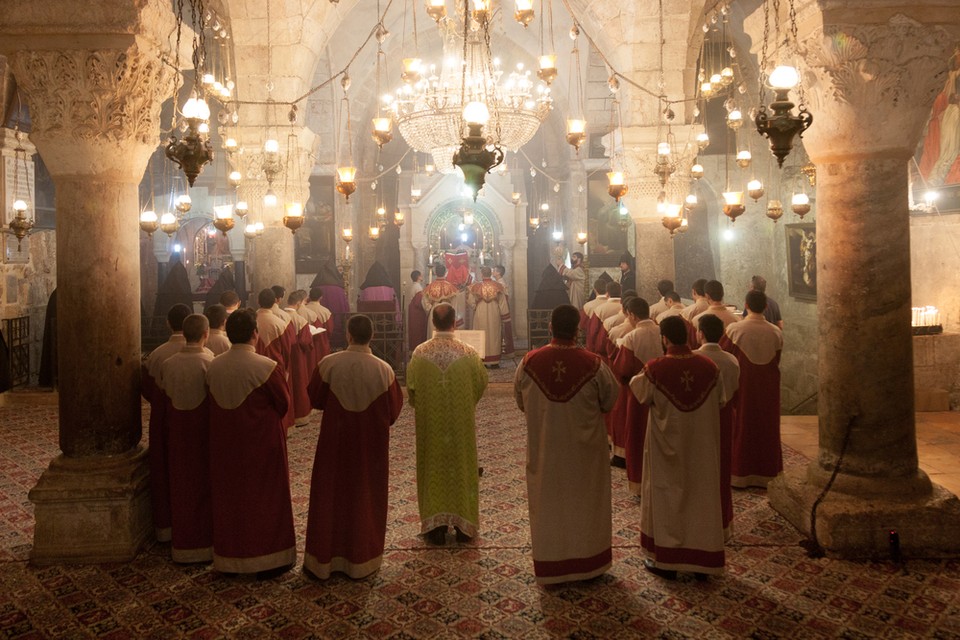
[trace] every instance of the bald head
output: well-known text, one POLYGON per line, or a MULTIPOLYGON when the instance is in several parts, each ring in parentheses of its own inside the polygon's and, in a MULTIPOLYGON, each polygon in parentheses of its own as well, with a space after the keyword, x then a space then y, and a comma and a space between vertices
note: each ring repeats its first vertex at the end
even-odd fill
POLYGON ((456 319, 456 312, 453 306, 447 303, 441 303, 434 307, 432 311, 432 322, 436 331, 452 331, 455 325, 456 319))

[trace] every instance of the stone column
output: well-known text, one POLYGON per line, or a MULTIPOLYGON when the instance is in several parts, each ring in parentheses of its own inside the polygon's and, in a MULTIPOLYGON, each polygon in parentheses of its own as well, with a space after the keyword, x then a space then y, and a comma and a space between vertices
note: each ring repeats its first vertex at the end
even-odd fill
POLYGON ((660 298, 655 284, 662 279, 675 280, 675 258, 673 240, 668 230, 663 227, 656 205, 660 192, 665 190, 674 201, 681 203, 687 192, 687 174, 693 151, 684 148, 691 139, 688 126, 672 127, 675 141, 672 156, 676 170, 664 187, 653 170, 656 163, 657 143, 665 140, 666 132, 664 127, 627 127, 623 132, 624 164, 629 190, 623 201, 629 212, 635 228, 636 285, 639 295, 652 304, 660 298))
POLYGON ((904 552, 912 555, 960 551, 960 501, 936 485, 918 468, 914 416, 909 227, 906 166, 915 149, 935 95, 945 81, 946 63, 956 41, 941 30, 897 14, 885 23, 865 26, 831 23, 827 20, 804 40, 810 108, 816 120, 804 139, 806 149, 817 168, 817 251, 819 346, 819 457, 804 471, 784 474, 768 487, 771 504, 801 530, 810 534, 812 506, 838 465, 840 472, 816 512, 816 535, 823 549, 841 556, 868 556, 889 550, 889 530, 897 529, 904 552))
MULTIPOLYGON (((42 49, 57 44, 56 34, 70 25, 50 24, 50 16, 71 16, 65 2, 43 3, 43 10, 54 10, 38 23, 51 30, 32 38, 3 36, 12 57, 14 73, 31 109, 32 139, 52 175, 56 190, 57 279, 59 312, 66 319, 58 328, 60 456, 53 460, 28 496, 35 505, 36 525, 32 561, 37 563, 122 561, 133 558, 152 528, 147 482, 146 451, 141 445, 140 350, 140 285, 139 260, 138 187, 150 155, 158 144, 160 103, 170 91, 169 72, 158 56, 157 45, 140 33, 111 34, 98 39, 107 49, 42 49)), ((159 11, 159 2, 133 9, 117 3, 116 28, 142 29, 140 12, 159 11)), ((152 28, 169 27, 151 14, 152 28)), ((0 18, 0 34, 7 29, 0 18)))

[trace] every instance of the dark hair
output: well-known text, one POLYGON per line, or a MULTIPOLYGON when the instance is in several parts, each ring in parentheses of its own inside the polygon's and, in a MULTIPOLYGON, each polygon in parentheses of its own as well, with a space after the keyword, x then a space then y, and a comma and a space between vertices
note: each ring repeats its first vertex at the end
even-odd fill
POLYGON ((284 287, 277 285, 273 285, 271 289, 275 297, 275 300, 280 301, 283 299, 286 294, 286 291, 284 287))
POLYGON ((594 283, 594 291, 598 294, 602 295, 606 293, 606 282, 598 278, 594 283))
POLYGON ((182 303, 177 303, 170 307, 167 313, 167 322, 173 332, 181 332, 185 318, 192 314, 192 310, 188 306, 182 303))
POLYGON ((609 282, 606 287, 606 292, 610 298, 617 298, 621 296, 621 285, 616 282, 609 282))
POLYGON ((197 343, 202 339, 204 334, 209 328, 209 322, 206 316, 199 314, 192 314, 183 320, 183 334, 187 343, 197 343))
POLYGON ((664 319, 660 324, 660 333, 673 345, 683 345, 687 343, 688 336, 685 322, 680 316, 671 316, 664 319))
POLYGON ((311 287, 309 294, 310 301, 319 301, 323 296, 323 289, 320 287, 311 287))
POLYGON ((289 305, 294 306, 304 301, 307 297, 307 292, 301 289, 299 289, 291 292, 288 297, 287 301, 289 305))
POLYGON ((704 292, 707 297, 716 302, 722 301, 724 297, 724 287, 718 280, 709 280, 704 286, 704 292))
POLYGON ((704 288, 707 281, 706 279, 701 278, 694 281, 691 288, 695 294, 702 296, 704 295, 704 288))
POLYGON ((579 327, 580 315, 577 308, 568 304, 564 304, 558 306, 553 309, 550 320, 552 333, 555 338, 563 340, 571 340, 576 338, 579 327))
POLYGON ((208 319, 210 328, 219 329, 223 327, 228 315, 224 306, 220 304, 214 304, 205 309, 204 314, 208 319))
POLYGON ((413 270, 410 275, 411 281, 416 282, 418 278, 420 278, 422 274, 421 271, 417 270, 413 270))
POLYGON ((745 297, 745 305, 748 310, 757 313, 763 313, 767 305, 767 296, 762 291, 756 290, 752 290, 747 293, 745 297))
POLYGON ((751 278, 751 284, 754 290, 760 292, 765 293, 767 282, 764 277, 757 275, 753 275, 751 278))
POLYGON ((665 298, 674 302, 681 302, 681 298, 679 294, 675 291, 671 291, 664 295, 665 298))
POLYGON ((501 276, 504 276, 506 272, 505 266, 501 264, 498 264, 493 267, 495 271, 499 272, 501 276))
POLYGON ((621 298, 636 297, 639 295, 637 290, 633 289, 628 289, 621 292, 621 298))
POLYGON ((480 270, 480 274, 482 278, 488 278, 492 276, 492 269, 488 266, 483 266, 480 270))
POLYGON ((448 303, 440 303, 434 307, 431 314, 432 318, 432 323, 437 331, 449 331, 454 328, 456 321, 456 312, 453 306, 448 303))
POLYGON ((658 282, 656 286, 658 291, 662 296, 666 296, 670 292, 674 290, 674 284, 671 280, 663 279, 658 282))
POLYGON ((372 322, 368 316, 360 314, 351 316, 347 323, 347 331, 355 344, 361 345, 365 345, 369 343, 373 334, 373 326, 372 322))
POLYGON ((226 329, 227 337, 233 345, 249 343, 257 329, 256 312, 251 309, 238 309, 228 317, 226 324, 226 329))
POLYGON ((442 264, 438 263, 434 265, 434 270, 436 277, 440 278, 445 277, 446 273, 446 267, 442 264))
POLYGON ((260 291, 258 295, 258 304, 260 308, 270 309, 276 302, 276 296, 272 288, 265 288, 260 291))
POLYGON ((219 304, 225 307, 232 307, 240 304, 240 299, 237 293, 233 290, 228 290, 221 293, 219 300, 219 304))
POLYGON ((713 314, 701 314, 698 323, 698 327, 707 343, 718 343, 724 333, 724 323, 719 317, 713 314))
POLYGON ((626 311, 627 311, 638 318, 644 320, 649 318, 649 304, 643 297, 632 297, 625 306, 626 311))
POLYGON ((582 263, 584 256, 581 252, 580 252, 573 252, 570 257, 578 257, 582 263))

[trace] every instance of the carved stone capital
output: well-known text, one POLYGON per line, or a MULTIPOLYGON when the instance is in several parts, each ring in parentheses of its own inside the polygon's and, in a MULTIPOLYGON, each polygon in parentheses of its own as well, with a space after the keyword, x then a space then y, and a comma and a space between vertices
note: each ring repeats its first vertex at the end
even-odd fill
POLYGON ((171 72, 154 52, 144 52, 134 45, 126 49, 92 50, 18 51, 13 57, 14 74, 27 99, 31 111, 33 130, 31 137, 53 175, 112 175, 117 179, 140 180, 147 160, 159 141, 161 103, 171 89, 171 72))
POLYGON ((805 147, 815 162, 837 157, 881 154, 908 157, 914 150, 935 98, 946 80, 947 62, 956 42, 945 29, 923 24, 898 13, 885 24, 862 25, 846 24, 825 24, 816 28, 803 42, 800 52, 806 66, 804 80, 807 90, 808 106, 816 119, 804 137, 805 147))

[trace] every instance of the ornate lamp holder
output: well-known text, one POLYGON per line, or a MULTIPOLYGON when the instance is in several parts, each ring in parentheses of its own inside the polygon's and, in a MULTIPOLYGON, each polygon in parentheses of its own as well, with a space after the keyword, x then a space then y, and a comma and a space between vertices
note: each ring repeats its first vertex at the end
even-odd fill
POLYGON ((235 224, 232 211, 228 210, 223 213, 218 212, 215 216, 213 223, 215 228, 219 229, 225 237, 228 232, 234 228, 235 224))
POLYGON ((615 199, 618 204, 622 197, 628 193, 628 187, 625 182, 623 172, 619 171, 612 171, 607 173, 608 179, 608 194, 615 199))
POLYGON ((286 214, 282 219, 284 226, 291 230, 294 235, 298 229, 303 226, 305 219, 303 208, 299 202, 294 202, 286 205, 286 214))
POLYGON ((159 229, 160 225, 158 216, 153 210, 147 210, 140 213, 139 223, 140 229, 149 235, 147 236, 152 238, 153 233, 159 229))
POLYGON ((734 223, 735 219, 744 213, 746 208, 743 202, 743 191, 739 192, 723 192, 722 195, 724 200, 723 213, 734 223))
POLYGON ((772 199, 768 201, 766 209, 766 216, 776 223, 784 215, 784 210, 781 201, 777 199, 772 199))
POLYGON ((494 145, 492 149, 487 149, 487 140, 482 134, 482 129, 489 114, 485 104, 474 102, 468 104, 464 110, 464 116, 468 129, 468 133, 463 139, 460 147, 453 157, 453 165, 459 167, 463 173, 465 183, 470 189, 475 202, 479 191, 483 187, 485 180, 485 174, 504 161, 504 153, 498 145, 494 145))
POLYGON ((357 187, 355 180, 356 172, 356 167, 348 166, 346 167, 337 167, 337 175, 336 188, 338 192, 345 196, 345 201, 349 202, 349 196, 356 191, 357 187))
POLYGON ((794 137, 801 136, 812 124, 813 116, 801 102, 797 115, 793 113, 794 104, 789 98, 789 91, 798 85, 799 75, 794 67, 778 66, 770 75, 770 85, 775 94, 775 99, 769 106, 773 114, 768 114, 767 109, 763 104, 759 107, 754 121, 758 132, 768 138, 773 155, 777 158, 778 166, 782 168, 785 159, 792 149, 794 137))
POLYGON ((206 163, 213 162, 214 154, 212 146, 207 135, 202 132, 202 128, 209 128, 207 123, 210 114, 209 107, 203 99, 192 96, 184 106, 182 112, 186 126, 186 130, 182 139, 178 139, 176 135, 171 135, 170 140, 165 150, 166 157, 176 164, 184 173, 191 188, 206 163))

